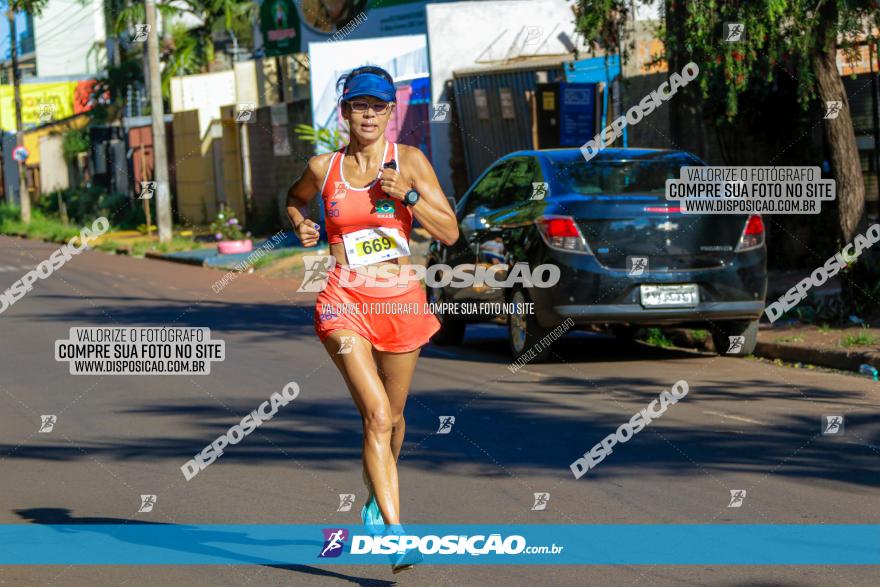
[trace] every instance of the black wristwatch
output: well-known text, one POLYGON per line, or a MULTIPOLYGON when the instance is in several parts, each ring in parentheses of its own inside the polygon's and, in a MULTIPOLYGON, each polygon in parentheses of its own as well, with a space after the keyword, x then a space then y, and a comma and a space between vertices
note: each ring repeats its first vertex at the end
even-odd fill
POLYGON ((416 191, 412 189, 406 193, 403 199, 404 204, 411 207, 417 203, 420 198, 420 194, 416 191))

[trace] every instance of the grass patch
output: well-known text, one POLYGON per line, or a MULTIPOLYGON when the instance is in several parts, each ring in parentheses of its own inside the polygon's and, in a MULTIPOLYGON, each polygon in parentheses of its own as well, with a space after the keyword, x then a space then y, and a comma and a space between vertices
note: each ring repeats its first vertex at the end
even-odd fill
POLYGON ((272 254, 268 254, 257 259, 252 263, 252 267, 256 270, 266 267, 278 260, 294 256, 301 253, 297 251, 289 250, 291 251, 282 251, 272 254))
POLYGON ((97 250, 108 252, 115 252, 117 249, 123 247, 118 241, 102 239, 92 246, 97 250))
POLYGON ((819 331, 823 334, 828 334, 831 330, 831 326, 826 322, 827 323, 822 323, 819 327, 819 331))
POLYGON ((874 345, 877 339, 868 330, 864 325, 859 333, 844 336, 840 341, 840 345, 845 348, 853 346, 869 346, 874 345))
POLYGON ((665 348, 671 347, 673 346, 672 342, 668 339, 660 328, 649 328, 647 331, 647 338, 644 340, 649 344, 665 348))
POLYGON ((149 239, 138 240, 130 245, 130 251, 132 256, 144 256, 146 252, 152 252, 167 253, 185 251, 201 248, 200 244, 195 242, 192 239, 175 236, 168 242, 158 242, 158 240, 147 240, 149 239))
POLYGON ((80 228, 73 225, 65 225, 58 219, 43 215, 39 210, 33 210, 30 224, 26 225, 20 221, 20 210, 16 207, 3 204, 0 208, 0 234, 25 234, 29 238, 49 240, 53 242, 66 242, 80 233, 80 228))
POLYGON ((710 334, 708 330, 700 329, 694 329, 691 333, 693 339, 700 343, 705 342, 708 338, 710 334))
POLYGON ((791 335, 789 336, 782 336, 775 338, 774 342, 779 343, 790 343, 803 342, 804 338, 799 335, 791 335))

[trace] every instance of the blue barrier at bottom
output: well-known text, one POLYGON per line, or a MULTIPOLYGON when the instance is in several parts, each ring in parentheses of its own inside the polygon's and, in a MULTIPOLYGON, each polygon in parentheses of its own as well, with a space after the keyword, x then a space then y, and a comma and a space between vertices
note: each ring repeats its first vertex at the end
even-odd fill
POLYGON ((363 526, 302 525, 185 525, 133 522, 125 524, 103 525, 78 524, 66 525, 13 524, 0 526, 0 565, 80 564, 87 565, 302 564, 389 564, 389 555, 418 547, 426 564, 659 565, 880 565, 880 525, 755 525, 749 524, 657 525, 406 525, 404 536, 371 537, 363 526))

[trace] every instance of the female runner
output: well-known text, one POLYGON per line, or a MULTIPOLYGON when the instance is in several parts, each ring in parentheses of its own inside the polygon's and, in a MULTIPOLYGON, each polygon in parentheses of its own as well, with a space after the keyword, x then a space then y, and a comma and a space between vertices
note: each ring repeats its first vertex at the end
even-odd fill
MULTIPOLYGON (((414 217, 435 238, 449 246, 459 239, 457 220, 441 188, 431 164, 419 149, 390 142, 383 135, 395 106, 395 90, 391 76, 380 67, 364 66, 337 80, 342 85, 341 112, 350 129, 350 144, 336 152, 311 157, 301 177, 289 189, 287 211, 298 238, 306 248, 318 244, 319 226, 300 212, 318 192, 322 194, 331 256, 337 261, 316 303, 315 326, 317 334, 342 375, 363 420, 363 467, 370 498, 361 513, 365 524, 400 527, 400 510, 397 463, 405 431, 404 408, 421 346, 440 328, 438 320, 422 309, 427 299, 419 281, 412 279, 406 287, 394 286, 393 278, 383 287, 381 282, 357 286, 346 285, 350 271, 381 268, 380 276, 395 275, 409 260, 409 237, 414 217), (374 304, 406 304, 418 313, 362 313, 330 311, 326 308, 364 308, 374 304)), ((392 566, 395 572, 413 566, 400 559, 392 566)))

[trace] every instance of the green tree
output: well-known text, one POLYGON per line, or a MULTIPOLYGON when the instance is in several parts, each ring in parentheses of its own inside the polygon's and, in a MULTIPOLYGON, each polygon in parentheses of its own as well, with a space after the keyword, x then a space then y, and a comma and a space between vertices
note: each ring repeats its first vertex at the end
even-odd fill
MULTIPOLYGON (((169 28, 166 35, 166 41, 161 48, 160 60, 165 64, 163 71, 163 85, 166 89, 171 77, 209 71, 214 61, 214 37, 216 33, 226 33, 244 44, 251 41, 252 21, 256 13, 256 3, 236 0, 164 0, 155 2, 160 17, 167 22, 172 17, 189 15, 195 17, 201 24, 193 28, 185 29, 179 24, 169 28)), ((135 2, 120 10, 116 19, 116 34, 123 34, 135 24, 145 22, 143 2, 135 2)))
MULTIPOLYGON (((704 96, 715 95, 724 100, 726 115, 731 121, 738 112, 738 98, 751 84, 767 82, 782 74, 798 80, 798 100, 805 109, 818 97, 824 110, 827 102, 840 102, 842 107, 837 117, 823 120, 830 153, 831 165, 837 184, 840 235, 847 242, 851 241, 863 221, 865 204, 865 188, 847 96, 836 65, 838 48, 853 54, 859 44, 876 41, 872 31, 880 25, 880 4, 875 0, 759 0, 745 2, 734 0, 669 0, 663 4, 662 34, 665 38, 670 69, 677 71, 691 59, 700 67, 700 87, 704 96), (744 33, 739 42, 727 42, 724 37, 724 25, 728 22, 743 23, 744 33)), ((576 26, 593 44, 614 52, 631 20, 629 0, 578 0, 575 9, 576 26)), ((682 110, 677 98, 671 102, 674 126, 685 122, 675 114, 682 110)), ((652 5, 654 0, 637 0, 641 5, 652 5)), ((685 91, 684 106, 693 105, 685 91)))

